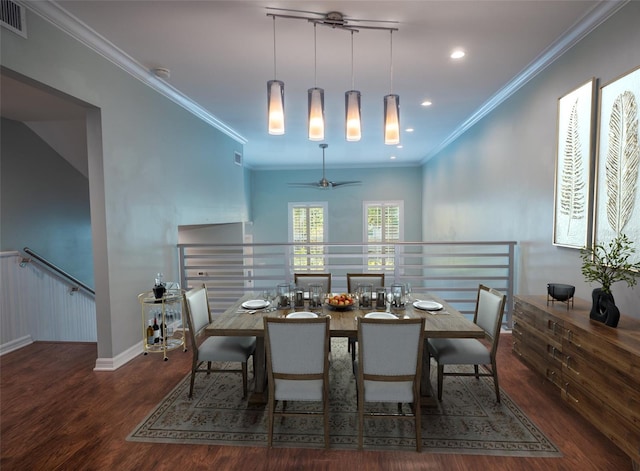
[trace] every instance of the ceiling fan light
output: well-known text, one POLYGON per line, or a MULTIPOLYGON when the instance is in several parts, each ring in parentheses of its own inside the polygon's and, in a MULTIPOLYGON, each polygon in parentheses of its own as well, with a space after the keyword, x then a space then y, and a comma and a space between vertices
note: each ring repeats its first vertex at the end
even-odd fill
POLYGON ((277 80, 271 80, 267 82, 268 102, 268 131, 270 135, 282 135, 285 133, 284 114, 284 82, 277 80))
POLYGON ((396 145, 400 143, 399 103, 399 96, 394 94, 384 96, 384 143, 387 145, 396 145))
POLYGON ((361 137, 361 95, 359 91, 353 90, 345 92, 345 122, 346 126, 345 131, 347 141, 352 142, 360 141, 361 137))
POLYGON ((324 140, 325 132, 324 109, 324 90, 320 88, 315 87, 308 90, 308 136, 309 140, 316 141, 324 140))

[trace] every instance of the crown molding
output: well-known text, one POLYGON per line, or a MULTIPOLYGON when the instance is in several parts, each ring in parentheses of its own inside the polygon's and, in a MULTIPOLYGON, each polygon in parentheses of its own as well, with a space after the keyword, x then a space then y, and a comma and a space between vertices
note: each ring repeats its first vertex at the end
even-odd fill
POLYGON ((87 25, 61 7, 54 1, 48 0, 46 1, 34 1, 24 2, 25 6, 38 15, 89 48, 114 64, 132 76, 185 109, 200 119, 242 144, 247 144, 247 139, 242 136, 191 99, 169 84, 155 76, 152 72, 87 25))
POLYGON ((615 0, 613 1, 600 1, 568 30, 560 39, 550 46, 535 59, 519 74, 515 77, 488 100, 458 127, 442 142, 422 159, 421 164, 424 164, 452 143, 465 132, 496 108, 542 71, 575 45, 630 1, 631 0, 615 0))

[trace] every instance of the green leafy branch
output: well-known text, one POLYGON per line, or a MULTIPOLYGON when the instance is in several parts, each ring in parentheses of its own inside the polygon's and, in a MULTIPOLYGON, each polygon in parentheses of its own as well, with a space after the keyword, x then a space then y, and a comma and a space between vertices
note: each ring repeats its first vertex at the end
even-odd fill
POLYGON ((599 282, 602 286, 602 291, 606 293, 610 293, 611 285, 616 282, 621 281, 626 282, 628 287, 634 287, 637 283, 637 277, 640 276, 640 262, 632 263, 628 260, 635 252, 632 242, 625 234, 619 234, 616 238, 610 241, 608 245, 600 244, 596 244, 592 247, 582 249, 580 255, 583 262, 581 270, 584 277, 587 282, 599 282))

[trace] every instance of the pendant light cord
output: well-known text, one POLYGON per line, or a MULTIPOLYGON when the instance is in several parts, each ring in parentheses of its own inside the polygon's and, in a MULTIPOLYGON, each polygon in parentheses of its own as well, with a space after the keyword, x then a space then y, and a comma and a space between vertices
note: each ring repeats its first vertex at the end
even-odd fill
POLYGON ((317 46, 316 31, 317 23, 314 22, 314 88, 317 88, 317 46))
POLYGON ((393 92, 393 37, 392 39, 393 30, 390 30, 390 94, 394 93, 393 92))
POLYGON ((274 80, 278 79, 277 78, 276 67, 276 31, 275 22, 276 18, 277 17, 273 16, 273 39, 274 59, 274 80))
POLYGON ((354 32, 352 29, 351 34, 351 86, 352 91, 355 87, 354 86, 354 49, 353 38, 354 32))

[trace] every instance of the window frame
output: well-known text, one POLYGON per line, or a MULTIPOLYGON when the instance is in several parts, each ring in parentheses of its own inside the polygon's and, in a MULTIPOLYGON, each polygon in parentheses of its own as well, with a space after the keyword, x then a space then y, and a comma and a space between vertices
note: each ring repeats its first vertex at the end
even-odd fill
MULTIPOLYGON (((368 221, 369 213, 369 209, 373 207, 383 207, 382 230, 382 240, 374 243, 381 245, 383 250, 380 254, 384 255, 384 246, 388 246, 400 242, 404 242, 404 200, 382 200, 380 201, 363 201, 363 240, 366 245, 363 249, 363 266, 366 267, 366 271, 375 272, 383 271, 387 272, 396 270, 394 258, 392 264, 387 263, 389 258, 383 258, 378 254, 370 253, 368 244, 372 244, 369 239, 369 225, 368 221), (398 239, 393 241, 384 240, 385 226, 384 221, 385 217, 384 210, 387 207, 398 207, 398 239), (376 258, 380 258, 381 262, 378 266, 370 265, 370 261, 376 258)), ((398 254, 394 251, 394 257, 398 254)))
MULTIPOLYGON (((295 243, 293 231, 294 230, 293 211, 297 208, 305 208, 309 217, 308 209, 315 208, 321 208, 323 215, 323 224, 322 231, 323 243, 328 242, 329 231, 327 219, 328 217, 328 201, 317 201, 315 202, 288 202, 288 240, 291 245, 295 243)), ((317 266, 309 264, 301 265, 296 265, 296 257, 302 257, 302 256, 295 253, 296 246, 292 245, 289 251, 289 265, 294 271, 303 272, 324 271, 326 266, 326 253, 323 247, 322 254, 313 254, 307 253, 304 257, 306 257, 308 262, 312 258, 317 258, 322 260, 322 264, 317 266)), ((310 234, 307 234, 307 243, 311 243, 309 239, 310 234)))

